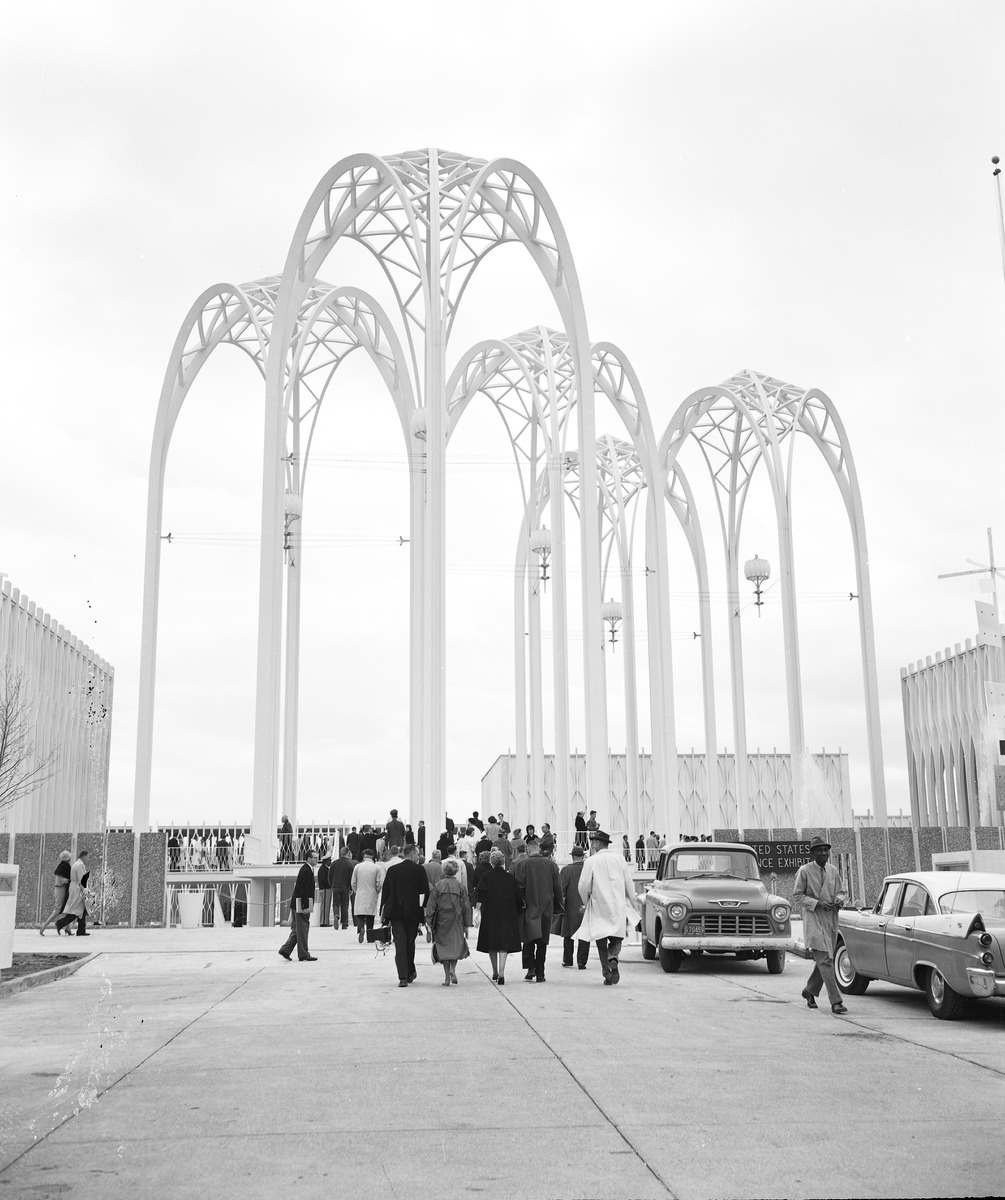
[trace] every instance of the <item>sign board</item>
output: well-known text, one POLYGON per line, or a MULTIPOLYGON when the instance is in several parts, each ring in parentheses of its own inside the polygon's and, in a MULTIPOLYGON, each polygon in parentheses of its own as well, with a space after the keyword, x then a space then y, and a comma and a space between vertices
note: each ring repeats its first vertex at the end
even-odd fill
POLYGON ((810 842, 806 841, 784 841, 748 842, 757 856, 759 867, 762 872, 794 872, 803 864, 811 861, 810 842))
POLYGON ((996 801, 996 806, 999 811, 1005 811, 1005 766, 995 765, 994 770, 996 801))

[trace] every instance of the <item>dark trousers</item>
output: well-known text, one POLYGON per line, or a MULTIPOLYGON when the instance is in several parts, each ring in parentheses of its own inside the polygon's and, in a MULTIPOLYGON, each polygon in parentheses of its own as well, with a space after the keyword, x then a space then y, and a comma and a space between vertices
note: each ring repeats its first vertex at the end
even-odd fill
POLYGON ((57 931, 65 929, 75 921, 77 922, 77 927, 76 931, 77 935, 84 935, 86 932, 86 913, 78 917, 74 914, 65 914, 59 917, 56 922, 57 931))
POLYGON ((289 937, 282 947, 280 952, 287 956, 291 955, 296 946, 299 961, 309 957, 308 940, 308 935, 310 923, 310 913, 293 913, 291 921, 292 928, 289 937))
POLYGON ((340 925, 344 929, 348 928, 349 920, 349 889, 340 887, 332 889, 333 922, 336 926, 340 925))
POLYGON ((320 912, 319 926, 327 926, 330 924, 331 897, 332 896, 331 889, 318 889, 318 908, 320 912))
POLYGON ((374 914, 359 914, 354 916, 354 921, 358 932, 362 934, 361 941, 365 941, 365 930, 374 928, 374 914))
POLYGON ((533 971, 537 979, 544 979, 545 963, 550 932, 551 919, 545 916, 541 921, 542 934, 540 938, 524 941, 522 949, 522 958, 524 970, 528 972, 533 971))
POLYGON ((418 922, 396 919, 391 921, 392 935, 395 947, 395 962, 399 979, 408 981, 416 974, 415 967, 415 944, 419 927, 418 922))
POLYGON ((601 967, 605 979, 609 977, 611 972, 611 966, 617 964, 624 938, 614 937, 596 939, 597 949, 601 967))
POLYGON ((843 997, 838 987, 834 973, 832 952, 827 950, 810 949, 815 964, 806 986, 805 992, 815 997, 819 995, 825 985, 831 1005, 843 1003, 843 997))
POLYGON ((588 960, 590 945, 588 941, 579 940, 571 937, 565 937, 563 943, 563 964, 569 966, 573 965, 574 957, 574 945, 576 949, 575 958, 578 966, 585 966, 588 960))

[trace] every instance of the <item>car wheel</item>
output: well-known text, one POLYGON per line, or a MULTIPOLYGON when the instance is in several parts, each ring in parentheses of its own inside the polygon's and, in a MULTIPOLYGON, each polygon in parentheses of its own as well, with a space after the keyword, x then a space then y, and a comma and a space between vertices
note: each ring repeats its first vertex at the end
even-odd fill
POLYGON ((679 971, 683 958, 683 953, 678 950, 667 950, 661 945, 662 933, 661 926, 657 925, 656 930, 658 956, 661 968, 667 973, 675 973, 679 971))
POLYGON ((863 995, 872 979, 856 973, 844 942, 839 942, 834 958, 834 972, 839 989, 845 994, 852 995, 863 995))
POLYGON ((772 974, 780 974, 784 971, 786 959, 786 952, 782 950, 767 951, 766 956, 768 972, 772 974))
POLYGON ((657 950, 656 946, 650 943, 643 932, 642 941, 642 955, 645 961, 652 961, 656 959, 657 954, 657 950))
POLYGON ((958 1019, 962 1015, 965 1008, 965 998, 952 988, 937 969, 931 967, 927 973, 925 983, 925 993, 930 1010, 935 1017, 946 1020, 958 1019))

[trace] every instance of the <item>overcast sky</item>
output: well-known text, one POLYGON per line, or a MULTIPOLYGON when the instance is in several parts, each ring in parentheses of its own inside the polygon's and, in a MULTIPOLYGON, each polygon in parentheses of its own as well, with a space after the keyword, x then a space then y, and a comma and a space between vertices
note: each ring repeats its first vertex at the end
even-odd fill
MULTIPOLYGON (((5 361, 1 571, 116 668, 109 822, 132 818, 146 478, 156 404, 170 348, 190 304, 207 285, 277 274, 310 191, 331 165, 353 152, 389 155, 427 145, 526 162, 555 200, 575 253, 593 339, 617 342, 639 371, 659 433, 687 394, 747 368, 828 393, 843 416, 859 471, 870 547, 889 809, 908 809, 899 668, 974 634, 974 584, 935 578, 986 557, 986 527, 994 526, 1005 559, 1001 490, 1004 294, 989 158, 1005 151, 1002 5, 930 3, 457 4, 171 3, 4 4, 0 59, 5 361)), ((407 548, 407 478, 391 406, 362 362, 348 365, 321 418, 305 516, 300 818, 357 821, 407 807, 407 548)), ((164 526, 180 538, 165 548, 152 819, 250 820, 263 390, 247 360, 223 351, 204 372, 180 419, 170 458, 164 526)), ((473 409, 458 431, 449 481, 448 809, 471 811, 490 763, 513 744, 512 565, 520 513, 500 423, 473 409)), ((849 751, 855 809, 870 806, 850 539, 835 487, 808 443, 797 458, 796 553, 808 745, 849 751)), ((450 349, 454 360, 475 340, 558 320, 529 263, 502 255, 472 287, 450 349)), ((762 616, 744 611, 750 747, 787 749, 779 601, 771 591, 762 616)), ((678 745, 702 748, 693 579, 681 544, 672 545, 678 745)), ((763 477, 743 532, 742 553, 778 560, 763 477)), ((730 746, 725 605, 716 604, 719 743, 730 746)), ((349 249, 322 272, 328 283, 370 285, 369 266, 349 249)), ((712 508, 703 510, 715 591, 722 592, 722 559, 712 508)), ((611 671, 611 746, 624 737, 618 671, 611 671)), ((573 591, 570 616, 574 661, 581 656, 582 621, 573 591)))

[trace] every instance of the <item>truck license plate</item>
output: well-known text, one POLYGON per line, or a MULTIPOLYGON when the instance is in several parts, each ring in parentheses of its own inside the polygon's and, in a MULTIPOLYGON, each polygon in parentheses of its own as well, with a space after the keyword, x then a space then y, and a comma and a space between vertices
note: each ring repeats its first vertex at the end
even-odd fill
POLYGON ((702 932, 702 925, 699 923, 690 923, 685 926, 684 932, 686 936, 700 936, 702 932))

